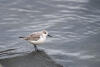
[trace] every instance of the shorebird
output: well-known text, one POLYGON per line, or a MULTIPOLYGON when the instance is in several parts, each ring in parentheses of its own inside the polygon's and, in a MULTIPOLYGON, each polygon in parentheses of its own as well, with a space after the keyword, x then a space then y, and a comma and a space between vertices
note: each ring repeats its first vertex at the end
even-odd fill
POLYGON ((33 33, 25 37, 18 37, 23 39, 34 45, 35 51, 38 51, 37 45, 39 45, 45 42, 47 36, 52 37, 52 36, 47 34, 49 33, 45 30, 44 30, 37 32, 33 32, 33 33))

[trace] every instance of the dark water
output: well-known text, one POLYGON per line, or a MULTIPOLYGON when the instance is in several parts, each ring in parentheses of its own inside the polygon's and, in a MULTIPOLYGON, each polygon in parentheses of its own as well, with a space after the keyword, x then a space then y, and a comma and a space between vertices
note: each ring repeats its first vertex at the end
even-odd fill
POLYGON ((98 0, 0 0, 0 51, 3 51, 9 49, 16 49, 12 51, 7 52, 13 53, 17 53, 13 55, 2 55, 1 53, 0 59, 18 56, 20 52, 25 53, 29 52, 34 51, 34 47, 25 41, 19 39, 18 37, 21 36, 25 36, 33 32, 38 31, 45 29, 48 30, 49 34, 50 34, 56 37, 54 38, 48 38, 45 44, 39 46, 40 49, 42 49, 51 57, 58 63, 63 65, 65 67, 99 67, 100 65, 100 22, 100 1, 98 0))
POLYGON ((0 62, 2 65, 0 67, 64 67, 62 65, 58 64, 51 59, 44 51, 42 51, 36 52, 34 51, 28 54, 23 56, 19 56, 11 58, 1 59, 0 62))

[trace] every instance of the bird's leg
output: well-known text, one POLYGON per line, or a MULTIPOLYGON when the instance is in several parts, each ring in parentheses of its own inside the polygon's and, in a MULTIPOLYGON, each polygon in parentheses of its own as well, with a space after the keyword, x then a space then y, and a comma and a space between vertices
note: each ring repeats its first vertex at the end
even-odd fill
POLYGON ((35 51, 38 51, 38 49, 36 45, 34 44, 35 51))

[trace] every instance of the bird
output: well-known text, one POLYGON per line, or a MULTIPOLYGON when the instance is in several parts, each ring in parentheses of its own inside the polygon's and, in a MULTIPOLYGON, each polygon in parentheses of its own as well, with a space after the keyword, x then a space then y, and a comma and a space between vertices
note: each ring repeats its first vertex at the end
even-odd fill
POLYGON ((44 30, 37 32, 32 32, 34 33, 27 35, 29 36, 24 37, 20 36, 22 37, 18 37, 25 40, 34 45, 35 51, 39 51, 37 47, 37 45, 39 45, 45 42, 47 36, 52 37, 51 34, 50 36, 46 30, 44 30))

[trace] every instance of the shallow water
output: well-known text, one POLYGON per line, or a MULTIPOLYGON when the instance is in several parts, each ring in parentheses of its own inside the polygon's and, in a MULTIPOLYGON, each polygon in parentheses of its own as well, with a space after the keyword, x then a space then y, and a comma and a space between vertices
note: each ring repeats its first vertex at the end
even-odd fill
MULTIPOLYGON (((53 38, 47 38, 47 40, 45 44, 39 46, 40 49, 42 49, 57 62, 61 64, 65 67, 99 67, 100 65, 100 48, 99 50, 100 44, 99 46, 100 42, 100 9, 99 0, 0 0, 0 43, 0 51, 3 51, 9 49, 17 49, 10 52, 13 52, 11 53, 29 52, 34 51, 34 47, 25 41, 18 38, 20 36, 25 36, 33 32, 38 31, 45 29, 48 30, 49 34, 50 34, 55 37, 53 38)), ((17 54, 13 55, 1 55, 0 58, 2 59, 11 57, 19 55, 17 54)))

